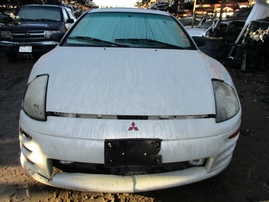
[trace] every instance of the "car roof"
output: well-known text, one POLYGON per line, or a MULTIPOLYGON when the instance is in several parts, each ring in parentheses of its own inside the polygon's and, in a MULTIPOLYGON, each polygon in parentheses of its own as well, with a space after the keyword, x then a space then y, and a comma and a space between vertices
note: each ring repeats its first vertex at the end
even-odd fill
POLYGON ((64 6, 59 5, 45 4, 28 4, 20 6, 23 7, 54 7, 61 8, 64 6))
POLYGON ((157 10, 148 9, 132 8, 103 8, 99 9, 93 9, 88 11, 88 13, 96 13, 109 12, 113 12, 117 13, 121 12, 136 13, 154 14, 169 16, 171 16, 171 14, 163 11, 157 10))

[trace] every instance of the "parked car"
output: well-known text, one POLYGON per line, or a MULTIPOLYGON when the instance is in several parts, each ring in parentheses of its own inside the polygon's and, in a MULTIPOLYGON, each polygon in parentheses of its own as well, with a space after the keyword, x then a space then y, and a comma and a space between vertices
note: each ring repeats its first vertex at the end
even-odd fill
POLYGON ((245 24, 245 19, 230 19, 226 20, 222 20, 222 21, 215 24, 215 26, 211 27, 207 30, 207 35, 213 37, 222 37, 224 42, 226 43, 230 43, 230 44, 234 43, 239 35, 245 24))
POLYGON ((158 10, 166 11, 169 10, 169 3, 167 2, 156 2, 158 3, 153 3, 150 7, 149 9, 158 10))
POLYGON ((85 12, 66 33, 53 33, 51 38, 61 43, 38 60, 31 71, 22 104, 19 122, 19 134, 21 154, 21 164, 25 171, 36 180, 47 185, 68 189, 98 192, 138 192, 168 188, 200 181, 216 175, 225 169, 229 164, 238 139, 241 120, 241 108, 236 89, 228 72, 222 64, 199 51, 197 47, 180 22, 169 13, 150 9, 122 8, 110 8, 105 9, 95 9, 85 12))
POLYGON ((194 26, 190 25, 185 26, 185 28, 191 37, 192 36, 207 36, 208 34, 208 30, 212 28, 217 23, 219 19, 210 16, 206 16, 202 18, 197 25, 194 26))
MULTIPOLYGON (((253 21, 267 17, 269 12, 269 4, 262 0, 256 0, 256 3, 252 7, 248 8, 244 8, 239 10, 235 12, 234 16, 229 17, 225 20, 219 21, 216 25, 212 27, 206 32, 209 37, 217 37, 217 38, 221 37, 223 42, 222 47, 219 54, 219 61, 227 62, 231 65, 236 66, 240 66, 241 70, 245 70, 246 62, 246 57, 248 45, 246 42, 247 32, 252 21, 253 21)), ((253 52, 253 49, 250 51, 253 52)))
POLYGON ((74 22, 76 19, 70 9, 66 7, 53 5, 46 5, 39 4, 35 5, 25 5, 21 6, 14 20, 6 23, 0 27, 0 50, 5 52, 9 60, 15 60, 17 53, 29 53, 33 54, 33 56, 38 58, 41 55, 53 49, 58 43, 52 41, 49 37, 52 33, 59 32, 65 33, 68 29, 74 22))

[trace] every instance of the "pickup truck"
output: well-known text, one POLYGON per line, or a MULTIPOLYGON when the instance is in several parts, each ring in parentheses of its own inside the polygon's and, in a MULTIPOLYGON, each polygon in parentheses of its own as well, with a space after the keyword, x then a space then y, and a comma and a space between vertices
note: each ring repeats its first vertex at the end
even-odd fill
POLYGON ((57 32, 66 32, 69 28, 76 20, 75 16, 69 8, 63 6, 42 4, 35 4, 31 5, 24 5, 20 7, 13 21, 6 23, 0 27, 0 51, 4 51, 9 61, 12 61, 16 59, 18 53, 31 54, 35 60, 43 54, 53 49, 57 44, 57 42, 51 40, 50 37, 51 34, 57 32))

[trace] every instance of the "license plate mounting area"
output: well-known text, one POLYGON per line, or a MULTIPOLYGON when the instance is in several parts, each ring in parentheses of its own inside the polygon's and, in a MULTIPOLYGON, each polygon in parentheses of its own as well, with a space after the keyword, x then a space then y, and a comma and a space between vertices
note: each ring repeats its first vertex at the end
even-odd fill
POLYGON ((105 148, 105 167, 108 168, 136 167, 162 167, 162 156, 158 154, 161 149, 161 145, 162 139, 106 139, 104 144, 105 148))
POLYGON ((32 51, 32 46, 20 46, 19 48, 19 52, 26 53, 31 53, 32 51))

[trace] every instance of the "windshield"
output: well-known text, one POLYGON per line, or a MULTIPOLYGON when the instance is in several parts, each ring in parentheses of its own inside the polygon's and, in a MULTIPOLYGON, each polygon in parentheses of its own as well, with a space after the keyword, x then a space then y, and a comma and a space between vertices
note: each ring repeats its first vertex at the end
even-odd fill
POLYGON ((40 21, 40 20, 47 21, 61 21, 61 13, 59 9, 59 8, 39 6, 28 6, 26 7, 21 7, 16 18, 18 20, 23 20, 40 21))
POLYGON ((192 46, 188 38, 176 20, 170 16, 159 15, 143 13, 105 12, 99 12, 101 13, 86 14, 72 30, 70 34, 67 36, 63 45, 98 46, 118 46, 150 48, 174 48, 182 49, 191 48, 192 46))

